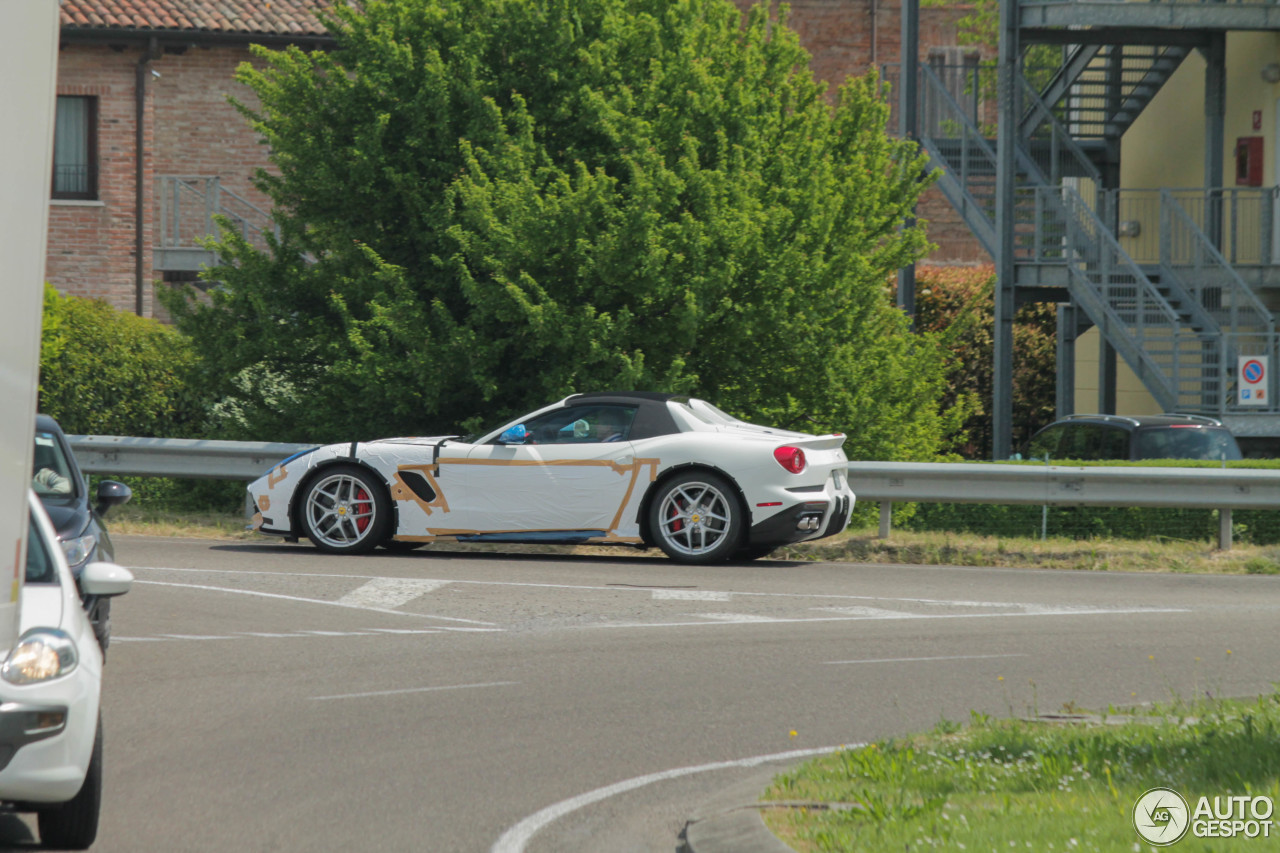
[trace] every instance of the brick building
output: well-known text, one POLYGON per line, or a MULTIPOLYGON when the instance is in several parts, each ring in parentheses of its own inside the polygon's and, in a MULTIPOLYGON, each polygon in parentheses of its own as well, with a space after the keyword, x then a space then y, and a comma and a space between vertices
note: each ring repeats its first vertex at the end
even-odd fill
MULTIPOLYGON (((117 307, 153 316, 153 282, 191 280, 206 256, 195 239, 207 230, 208 214, 215 210, 236 218, 250 231, 268 225, 269 202, 250 183, 255 169, 267 164, 266 150, 227 99, 228 94, 251 103, 252 93, 232 79, 237 65, 251 59, 249 45, 323 47, 332 44, 314 13, 330 0, 62 0, 58 80, 58 105, 46 278, 62 292, 105 299, 117 307)), ((899 61, 900 6, 892 0, 798 0, 791 4, 790 23, 812 55, 815 75, 833 82, 899 61)), ((930 235, 939 248, 929 260, 940 263, 986 260, 973 237, 940 195, 932 191, 921 205, 921 217, 930 221, 930 235)), ((923 10, 920 23, 922 60, 956 43, 956 22, 966 7, 923 10)), ((749 0, 734 0, 745 10, 749 0)))

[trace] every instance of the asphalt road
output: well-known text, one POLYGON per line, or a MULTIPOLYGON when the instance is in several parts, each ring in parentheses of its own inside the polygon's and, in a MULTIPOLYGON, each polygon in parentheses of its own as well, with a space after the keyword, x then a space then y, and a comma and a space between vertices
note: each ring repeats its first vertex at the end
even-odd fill
MULTIPOLYGON (((698 803, 733 784, 769 777, 802 750, 818 750, 931 727, 942 718, 966 721, 971 710, 1002 716, 1167 700, 1173 696, 1258 694, 1280 679, 1280 577, 1214 577, 778 562, 690 568, 647 557, 577 558, 419 552, 346 558, 323 555, 307 546, 120 537, 116 556, 138 577, 133 592, 117 601, 104 692, 106 787, 97 852, 308 851, 672 852, 685 819, 698 803)), ((31 820, 0 815, 0 845, 31 848, 31 820)))

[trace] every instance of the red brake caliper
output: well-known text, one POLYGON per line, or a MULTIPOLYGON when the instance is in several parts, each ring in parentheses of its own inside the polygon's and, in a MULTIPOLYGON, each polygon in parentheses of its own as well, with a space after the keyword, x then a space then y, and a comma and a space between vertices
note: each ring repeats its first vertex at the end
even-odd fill
POLYGON ((355 508, 357 516, 356 525, 358 531, 364 532, 369 525, 370 519, 369 513, 371 509, 371 505, 367 491, 362 488, 358 488, 355 494, 355 508))
POLYGON ((679 499, 672 502, 669 518, 674 518, 675 520, 671 527, 672 532, 678 532, 683 529, 683 520, 679 519, 680 512, 679 499))

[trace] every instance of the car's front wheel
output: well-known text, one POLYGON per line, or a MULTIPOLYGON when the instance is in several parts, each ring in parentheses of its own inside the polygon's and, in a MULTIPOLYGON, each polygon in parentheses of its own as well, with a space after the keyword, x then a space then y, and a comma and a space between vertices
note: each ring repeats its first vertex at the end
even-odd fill
POLYGON ((333 553, 367 553, 386 540, 391 521, 389 500, 382 485, 366 470, 354 465, 342 465, 326 469, 308 484, 304 492, 300 515, 305 534, 318 549, 333 553))
POLYGON ((743 536, 745 518, 732 486, 723 478, 710 472, 692 471, 675 476, 661 486, 649 508, 649 528, 656 543, 670 557, 678 562, 703 564, 727 560, 739 546, 743 536))
POLYGON ((100 718, 96 730, 92 755, 82 787, 75 797, 65 803, 48 808, 42 808, 37 813, 37 823, 42 846, 49 849, 86 850, 94 843, 98 829, 102 787, 102 728, 100 718))

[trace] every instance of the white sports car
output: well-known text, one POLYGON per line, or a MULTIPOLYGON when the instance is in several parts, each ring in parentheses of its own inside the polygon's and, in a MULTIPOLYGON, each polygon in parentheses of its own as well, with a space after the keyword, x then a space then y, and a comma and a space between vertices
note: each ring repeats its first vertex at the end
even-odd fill
POLYGON ((738 420, 704 401, 670 394, 621 392, 576 394, 476 437, 401 438, 327 445, 284 460, 247 487, 257 509, 253 527, 295 541, 306 536, 322 551, 360 554, 380 545, 401 550, 436 541, 655 545, 676 561, 694 563, 761 557, 783 544, 833 535, 846 527, 855 498, 848 484, 842 434, 819 436, 760 427, 738 420))

